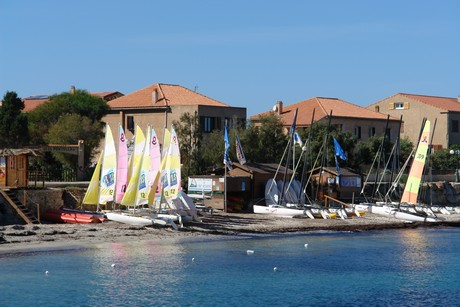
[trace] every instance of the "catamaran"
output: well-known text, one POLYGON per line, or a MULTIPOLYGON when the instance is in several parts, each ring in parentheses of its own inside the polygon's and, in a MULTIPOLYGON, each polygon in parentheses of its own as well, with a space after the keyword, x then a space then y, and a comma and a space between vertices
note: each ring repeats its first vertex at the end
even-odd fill
POLYGON ((410 170, 409 175, 400 203, 389 203, 385 202, 372 204, 373 203, 364 203, 355 205, 355 208, 359 210, 363 210, 368 212, 386 216, 395 217, 395 218, 409 221, 426 222, 439 222, 439 220, 434 213, 422 213, 414 211, 405 210, 401 210, 401 203, 403 206, 407 205, 412 206, 416 203, 419 192, 422 174, 425 164, 429 146, 430 134, 430 120, 424 120, 423 129, 410 170))

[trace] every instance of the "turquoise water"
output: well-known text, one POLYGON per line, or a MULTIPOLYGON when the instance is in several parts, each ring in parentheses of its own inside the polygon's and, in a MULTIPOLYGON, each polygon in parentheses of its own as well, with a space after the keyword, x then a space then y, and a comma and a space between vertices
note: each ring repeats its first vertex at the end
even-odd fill
POLYGON ((421 229, 412 229, 354 233, 325 232, 231 240, 206 240, 169 245, 150 241, 142 242, 102 244, 87 247, 47 251, 12 253, 0 253, 0 306, 7 306, 268 306, 458 306, 460 302, 460 228, 436 229, 421 229), (247 250, 255 251, 252 255, 247 255, 247 250))

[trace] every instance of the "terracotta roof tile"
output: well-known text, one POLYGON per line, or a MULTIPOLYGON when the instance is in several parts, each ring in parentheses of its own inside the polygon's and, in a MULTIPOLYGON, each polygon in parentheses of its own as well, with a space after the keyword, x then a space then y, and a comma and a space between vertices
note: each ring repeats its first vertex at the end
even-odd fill
POLYGON ((390 97, 394 97, 399 95, 404 96, 411 99, 416 100, 422 103, 436 107, 443 110, 448 111, 460 112, 460 103, 457 98, 442 97, 436 96, 421 95, 402 93, 398 93, 390 97))
MULTIPOLYGON (((387 119, 387 115, 372 111, 345 101, 335 98, 316 97, 306 100, 282 107, 281 119, 284 125, 289 125, 292 123, 296 107, 298 111, 296 126, 306 126, 310 125, 313 112, 315 110, 314 122, 318 121, 328 116, 332 109, 332 117, 339 117, 356 118, 386 120, 387 119)), ((257 120, 260 115, 267 115, 272 111, 268 111, 251 116, 251 120, 257 120)))
POLYGON ((48 98, 41 99, 28 97, 26 98, 23 99, 23 100, 25 107, 22 111, 23 112, 29 112, 31 111, 40 105, 48 101, 48 98))
POLYGON ((108 103, 111 108, 134 108, 157 107, 161 107, 179 105, 196 105, 219 106, 228 106, 228 105, 191 90, 179 85, 163 84, 158 83, 146 87, 119 98, 113 100, 108 103), (157 92, 157 99, 154 103, 154 92, 157 92))

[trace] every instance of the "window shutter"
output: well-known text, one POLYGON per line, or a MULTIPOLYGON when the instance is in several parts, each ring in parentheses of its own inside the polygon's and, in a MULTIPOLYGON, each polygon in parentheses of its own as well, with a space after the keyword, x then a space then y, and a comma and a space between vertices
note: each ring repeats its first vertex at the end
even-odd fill
POLYGON ((392 110, 394 109, 394 103, 392 102, 390 103, 389 104, 389 109, 392 110))
POLYGON ((409 102, 405 102, 404 105, 404 109, 409 109, 409 102))

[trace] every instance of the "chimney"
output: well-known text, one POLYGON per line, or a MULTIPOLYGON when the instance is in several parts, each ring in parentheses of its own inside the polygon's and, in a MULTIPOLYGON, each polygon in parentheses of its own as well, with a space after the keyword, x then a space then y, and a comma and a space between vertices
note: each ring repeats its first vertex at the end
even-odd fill
POLYGON ((75 86, 72 85, 70 89, 70 94, 75 94, 76 88, 75 90, 75 86))
POLYGON ((155 89, 152 93, 152 102, 155 103, 158 101, 158 91, 155 89))
POLYGON ((281 101, 277 101, 275 106, 276 110, 274 111, 278 114, 276 115, 281 115, 283 106, 283 102, 281 101))

